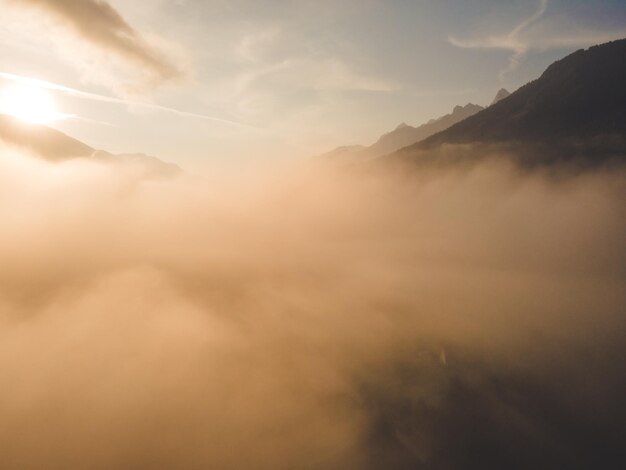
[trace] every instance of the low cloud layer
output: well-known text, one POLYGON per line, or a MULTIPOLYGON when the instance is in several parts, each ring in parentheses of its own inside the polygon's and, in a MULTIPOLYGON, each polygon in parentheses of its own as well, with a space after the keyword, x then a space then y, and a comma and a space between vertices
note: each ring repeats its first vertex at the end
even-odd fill
POLYGON ((472 169, 395 174, 316 167, 284 172, 257 171, 237 176, 216 174, 144 183, 121 167, 77 161, 53 165, 2 148, 0 155, 0 402, 0 466, 4 469, 66 468, 375 469, 400 468, 605 468, 622 450, 618 440, 625 415, 621 395, 626 377, 623 370, 625 227, 623 174, 596 173, 562 178, 537 173, 523 174, 504 162, 484 163, 472 169))
POLYGON ((39 8, 58 20, 85 41, 102 50, 111 53, 125 61, 134 65, 151 75, 155 81, 165 82, 181 78, 184 74, 182 68, 177 65, 173 59, 150 43, 126 21, 124 17, 107 2, 103 0, 10 0, 14 3, 25 6, 39 8))

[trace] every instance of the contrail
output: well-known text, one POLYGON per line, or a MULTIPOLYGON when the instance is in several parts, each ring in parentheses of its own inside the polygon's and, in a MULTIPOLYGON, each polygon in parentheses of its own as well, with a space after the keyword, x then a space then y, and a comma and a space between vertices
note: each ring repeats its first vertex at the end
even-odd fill
POLYGON ((500 72, 499 77, 501 79, 517 67, 530 48, 530 44, 520 38, 521 34, 543 17, 547 10, 548 6, 548 0, 539 0, 539 5, 537 10, 529 17, 520 23, 506 35, 502 36, 493 36, 472 40, 460 40, 452 36, 448 37, 449 42, 456 47, 472 49, 476 48, 483 49, 504 49, 512 51, 513 55, 509 59, 508 66, 500 72))
POLYGON ((547 9, 548 5, 548 0, 540 0, 539 9, 530 17, 522 22, 508 34, 509 37, 515 37, 541 18, 545 13, 547 9))
MULTIPOLYGON (((548 0, 540 0, 539 9, 530 17, 518 25, 508 36, 513 42, 519 42, 518 38, 519 34, 523 32, 534 23, 542 18, 548 7, 548 0)), ((514 55, 510 57, 508 67, 501 71, 499 75, 501 81, 507 74, 511 72, 519 66, 520 62, 528 51, 528 44, 525 44, 522 48, 514 51, 514 55)))
POLYGON ((246 124, 226 119, 181 110, 174 108, 148 103, 137 101, 127 100, 104 95, 87 92, 48 81, 23 76, 5 72, 0 72, 0 78, 61 93, 78 98, 89 100, 117 104, 127 106, 133 106, 160 111, 193 118, 234 126, 253 129, 257 129, 256 127, 246 124))

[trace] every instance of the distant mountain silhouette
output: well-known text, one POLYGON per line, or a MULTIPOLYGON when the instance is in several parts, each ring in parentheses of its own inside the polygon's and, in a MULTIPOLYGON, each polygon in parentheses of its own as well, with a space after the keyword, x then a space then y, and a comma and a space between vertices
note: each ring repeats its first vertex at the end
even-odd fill
POLYGON ((403 149, 398 153, 405 156, 436 148, 446 144, 458 144, 499 145, 526 158, 533 152, 548 152, 561 159, 565 158, 594 159, 601 162, 607 159, 626 158, 626 38, 578 51, 551 65, 540 78, 524 86, 514 93, 482 111, 418 143, 403 149))
POLYGON ((26 149, 47 161, 62 161, 77 158, 87 158, 114 163, 131 163, 141 167, 146 176, 170 176, 181 172, 180 168, 174 164, 166 163, 154 157, 141 154, 124 154, 116 155, 100 150, 95 149, 57 130, 41 125, 24 123, 10 116, 0 114, 0 140, 11 145, 26 149))
POLYGON ((4 115, 0 115, 0 139, 10 144, 25 148, 48 160, 61 160, 79 157, 89 157, 94 154, 95 149, 54 129, 41 125, 35 125, 22 122, 10 116, 4 115))
POLYGON ((485 109, 477 104, 468 104, 465 106, 456 106, 451 113, 422 125, 418 127, 414 127, 406 125, 400 125, 393 131, 384 135, 375 143, 371 146, 367 148, 367 154, 372 157, 382 156, 400 149, 408 145, 418 142, 459 122, 485 109))
POLYGON ((491 106, 492 106, 506 98, 512 94, 507 90, 503 88, 499 90, 491 104, 491 106))
POLYGON ((396 151, 402 148, 420 141, 451 126, 484 109, 482 106, 470 103, 465 106, 456 106, 451 113, 436 119, 432 119, 427 123, 417 127, 410 126, 404 122, 399 125, 392 131, 381 136, 376 143, 368 147, 360 145, 348 146, 340 147, 323 155, 324 158, 335 159, 365 160, 380 157, 396 151))

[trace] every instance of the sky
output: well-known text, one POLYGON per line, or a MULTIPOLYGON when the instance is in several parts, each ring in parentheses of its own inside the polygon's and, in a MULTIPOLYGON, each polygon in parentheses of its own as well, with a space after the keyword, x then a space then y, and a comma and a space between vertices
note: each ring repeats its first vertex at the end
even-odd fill
POLYGON ((370 144, 403 121, 415 126, 450 112, 455 104, 488 104, 501 86, 512 91, 538 77, 549 64, 575 50, 626 36, 626 1, 518 0, 505 2, 492 0, 289 0, 0 0, 0 88, 25 77, 44 81, 66 118, 51 125, 94 147, 114 152, 141 152, 186 166, 228 164, 251 160, 300 158, 321 153, 341 145, 370 144))

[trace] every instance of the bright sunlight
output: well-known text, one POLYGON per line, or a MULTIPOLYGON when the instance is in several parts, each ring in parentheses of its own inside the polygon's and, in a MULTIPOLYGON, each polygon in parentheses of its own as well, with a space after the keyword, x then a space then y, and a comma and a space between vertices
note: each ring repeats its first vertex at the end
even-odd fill
POLYGON ((46 124, 63 119, 67 116, 59 112, 55 101, 52 95, 44 89, 34 86, 20 84, 11 86, 4 89, 0 94, 0 113, 10 115, 26 122, 40 124, 46 124))

